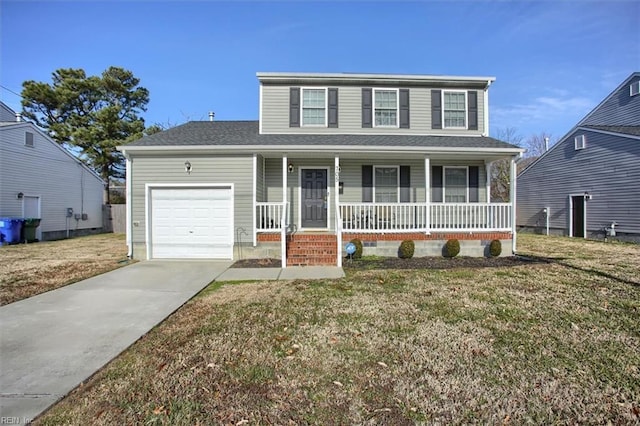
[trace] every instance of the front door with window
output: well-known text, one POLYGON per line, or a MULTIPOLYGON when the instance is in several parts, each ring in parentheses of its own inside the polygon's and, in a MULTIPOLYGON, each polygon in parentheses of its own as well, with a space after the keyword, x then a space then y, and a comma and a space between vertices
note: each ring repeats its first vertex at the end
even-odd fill
POLYGON ((328 204, 327 193, 327 169, 301 169, 301 228, 327 228, 327 208, 328 204))

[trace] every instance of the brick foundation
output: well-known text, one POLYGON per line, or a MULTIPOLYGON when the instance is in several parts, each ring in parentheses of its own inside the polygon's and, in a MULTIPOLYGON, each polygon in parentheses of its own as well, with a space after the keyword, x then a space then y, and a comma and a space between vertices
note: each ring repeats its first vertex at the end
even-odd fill
POLYGON ((343 241, 348 241, 357 238, 364 242, 375 241, 396 241, 411 240, 418 241, 459 239, 458 240, 511 240, 513 235, 509 232, 498 232, 452 233, 434 233, 428 234, 416 232, 414 233, 342 233, 343 241))

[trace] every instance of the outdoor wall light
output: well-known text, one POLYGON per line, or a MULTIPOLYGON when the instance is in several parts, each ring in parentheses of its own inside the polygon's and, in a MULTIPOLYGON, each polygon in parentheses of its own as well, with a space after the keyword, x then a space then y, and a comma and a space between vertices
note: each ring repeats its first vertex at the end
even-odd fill
POLYGON ((294 165, 291 163, 288 164, 288 168, 287 168, 289 173, 292 173, 294 170, 294 165))
POLYGON ((17 195, 17 199, 23 199, 24 195, 24 193, 23 192, 19 192, 17 195))
POLYGON ((190 162, 188 161, 187 161, 184 163, 185 167, 185 171, 189 174, 190 174, 192 170, 192 166, 190 162))
POLYGON ((592 197, 589 193, 585 191, 584 195, 584 199, 587 200, 587 201, 592 199, 592 197))

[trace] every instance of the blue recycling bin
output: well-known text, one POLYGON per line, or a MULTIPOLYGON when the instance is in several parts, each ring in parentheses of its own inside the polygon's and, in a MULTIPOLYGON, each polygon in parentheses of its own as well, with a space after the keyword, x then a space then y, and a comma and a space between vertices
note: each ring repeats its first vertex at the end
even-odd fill
POLYGON ((24 219, 14 218, 0 218, 0 244, 4 245, 7 244, 13 244, 20 243, 21 241, 22 228, 24 223, 24 219))

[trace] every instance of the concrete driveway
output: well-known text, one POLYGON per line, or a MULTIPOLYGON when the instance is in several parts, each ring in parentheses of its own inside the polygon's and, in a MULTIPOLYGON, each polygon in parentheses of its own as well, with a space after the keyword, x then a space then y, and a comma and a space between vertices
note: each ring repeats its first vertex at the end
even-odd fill
POLYGON ((228 261, 148 261, 138 263, 24 300, 0 307, 0 416, 25 424, 65 395, 172 313, 227 269, 234 262, 228 261))

